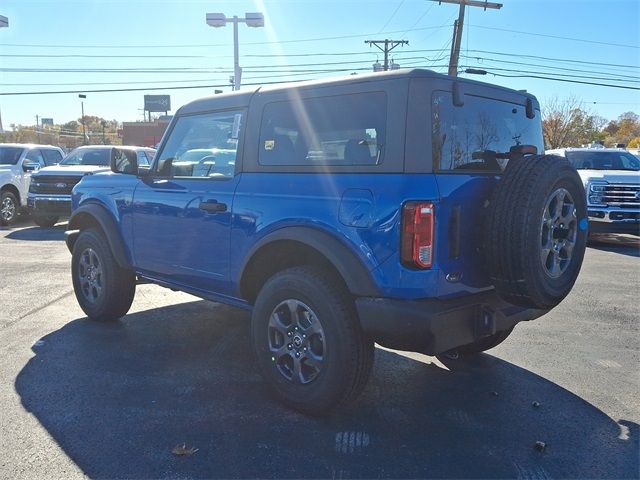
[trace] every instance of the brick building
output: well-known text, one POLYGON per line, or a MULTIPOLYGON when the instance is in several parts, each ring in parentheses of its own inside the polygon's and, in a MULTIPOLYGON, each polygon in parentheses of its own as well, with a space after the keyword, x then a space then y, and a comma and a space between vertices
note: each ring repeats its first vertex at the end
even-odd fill
POLYGON ((169 119, 161 119, 151 122, 123 122, 123 145, 130 145, 145 146, 155 148, 160 141, 164 132, 169 124, 169 119))

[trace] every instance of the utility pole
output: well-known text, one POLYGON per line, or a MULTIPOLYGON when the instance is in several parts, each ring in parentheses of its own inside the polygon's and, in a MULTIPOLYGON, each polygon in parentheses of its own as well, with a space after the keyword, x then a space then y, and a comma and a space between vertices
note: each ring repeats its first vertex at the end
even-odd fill
POLYGON ((82 121, 83 141, 83 145, 87 144, 86 136, 86 132, 84 110, 84 99, 86 99, 86 95, 84 94, 79 94, 78 96, 81 100, 81 105, 82 121))
POLYGON ((366 40, 365 43, 367 44, 376 46, 379 49, 384 52, 384 61, 383 70, 385 71, 389 70, 388 56, 389 52, 399 45, 407 44, 408 46, 408 41, 404 40, 390 40, 386 39, 384 40, 366 40), (383 47, 379 44, 384 44, 384 47, 383 47))
POLYGON ((454 25, 453 39, 451 49, 450 61, 448 69, 448 75, 453 76, 457 76, 460 48, 462 39, 462 35, 465 11, 465 6, 483 7, 486 12, 486 8, 499 9, 503 6, 502 4, 479 0, 430 0, 433 1, 438 1, 439 4, 444 3, 456 4, 459 5, 459 16, 454 25))

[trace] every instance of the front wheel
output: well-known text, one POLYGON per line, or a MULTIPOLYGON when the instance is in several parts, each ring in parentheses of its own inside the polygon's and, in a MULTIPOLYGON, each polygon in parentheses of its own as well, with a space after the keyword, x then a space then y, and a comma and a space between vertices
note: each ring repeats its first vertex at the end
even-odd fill
POLYGON ((100 321, 113 321, 125 315, 131 306, 135 293, 135 272, 119 267, 106 240, 101 231, 90 229, 81 232, 74 246, 72 256, 72 277, 75 294, 79 305, 89 318, 100 321))
POLYGON ((12 192, 8 191, 3 191, 0 197, 0 225, 5 226, 10 225, 14 222, 16 218, 18 213, 19 205, 18 201, 16 197, 12 192))
POLYGON ((315 267, 303 266, 282 271, 269 279, 259 293, 252 313, 252 340, 259 367, 263 375, 284 403, 301 412, 315 415, 325 413, 337 406, 346 404, 356 399, 365 386, 372 367, 374 352, 373 342, 365 336, 361 330, 353 303, 347 292, 331 274, 315 267))

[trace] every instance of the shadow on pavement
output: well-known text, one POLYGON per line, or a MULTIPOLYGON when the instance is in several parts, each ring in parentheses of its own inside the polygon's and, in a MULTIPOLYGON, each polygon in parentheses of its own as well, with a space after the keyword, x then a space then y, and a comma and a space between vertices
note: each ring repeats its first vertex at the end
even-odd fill
POLYGON ((5 238, 13 240, 38 241, 47 241, 64 240, 65 236, 64 233, 67 227, 66 223, 60 224, 50 228, 44 228, 35 226, 12 231, 11 233, 7 234, 5 238))
POLYGON ((630 235, 608 234, 592 234, 589 239, 588 246, 594 249, 636 257, 640 257, 640 237, 630 235))
POLYGON ((420 356, 413 358, 379 348, 369 385, 358 404, 331 416, 313 419, 285 409, 273 398, 256 370, 249 341, 249 319, 246 312, 207 302, 198 301, 131 314, 115 324, 101 324, 82 319, 73 320, 34 345, 35 356, 23 367, 14 384, 25 408, 34 415, 70 457, 90 478, 243 478, 247 477, 330 478, 411 478, 422 477, 529 478, 534 479, 580 477, 637 478, 639 461, 638 424, 624 421, 617 422, 577 396, 531 372, 486 354, 471 360, 445 361, 446 367, 430 357, 420 356), (200 449, 193 456, 176 457, 170 452, 175 446, 184 444, 200 449), (540 453, 533 448, 536 441, 546 442, 546 450, 540 453))

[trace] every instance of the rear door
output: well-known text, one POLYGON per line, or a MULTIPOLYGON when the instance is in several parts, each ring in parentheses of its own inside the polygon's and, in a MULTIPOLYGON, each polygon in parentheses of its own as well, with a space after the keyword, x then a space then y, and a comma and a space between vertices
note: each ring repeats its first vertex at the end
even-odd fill
POLYGON ((440 294, 444 295, 458 292, 462 289, 472 291, 489 287, 490 283, 485 271, 481 249, 485 213, 493 188, 499 188, 499 178, 508 161, 497 158, 491 152, 509 152, 510 148, 519 145, 535 145, 539 153, 543 153, 542 130, 540 124, 540 112, 536 110, 534 119, 526 116, 526 97, 505 92, 492 98, 469 94, 463 95, 464 101, 463 106, 454 106, 451 92, 435 91, 432 96, 432 148, 434 170, 441 197, 437 214, 440 224, 436 245, 440 245, 438 258, 443 278, 440 294))
POLYGON ((224 293, 228 291, 229 267, 230 230, 234 194, 239 178, 234 168, 245 111, 240 110, 227 110, 182 116, 177 119, 160 155, 155 162, 152 175, 145 177, 136 189, 132 206, 133 214, 134 260, 137 268, 150 276, 202 291, 224 293))

